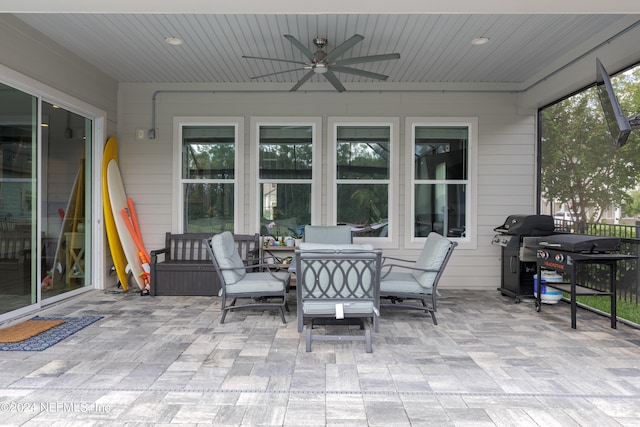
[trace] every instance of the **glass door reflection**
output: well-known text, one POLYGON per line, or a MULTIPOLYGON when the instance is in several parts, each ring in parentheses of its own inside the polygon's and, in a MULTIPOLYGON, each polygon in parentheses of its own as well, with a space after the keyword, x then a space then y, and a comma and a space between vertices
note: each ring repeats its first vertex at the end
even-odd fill
POLYGON ((37 124, 37 98, 8 86, 0 84, 1 95, 0 100, 0 277, 0 314, 20 309, 36 303, 37 295, 35 284, 32 279, 34 275, 35 246, 33 240, 35 227, 34 219, 35 171, 37 124))
POLYGON ((41 287, 43 300, 88 285, 89 269, 89 232, 87 224, 90 224, 89 172, 86 170, 89 165, 87 151, 90 150, 91 120, 53 104, 42 102, 42 201, 42 222, 43 243, 41 263, 41 287))

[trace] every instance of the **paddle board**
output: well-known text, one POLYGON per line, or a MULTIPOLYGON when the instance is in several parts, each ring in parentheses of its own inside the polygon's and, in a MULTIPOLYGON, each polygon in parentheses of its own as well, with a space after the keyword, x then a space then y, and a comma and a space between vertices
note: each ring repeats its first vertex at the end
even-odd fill
POLYGON ((138 249, 138 257, 140 261, 144 273, 140 276, 143 278, 145 285, 145 291, 150 291, 150 258, 144 246, 142 235, 132 198, 128 198, 128 202, 129 210, 123 208, 121 212, 124 222, 138 249))
POLYGON ((120 210, 128 208, 127 198, 118 163, 113 159, 109 161, 107 168, 107 183, 110 202, 113 216, 118 234, 128 265, 137 284, 142 292, 147 291, 144 281, 143 274, 144 274, 138 254, 138 249, 132 235, 130 234, 120 210))
POLYGON ((109 162, 113 159, 117 164, 118 158, 118 147, 116 137, 111 136, 107 141, 104 150, 102 165, 102 195, 103 201, 104 219, 108 242, 114 267, 120 284, 123 290, 128 290, 128 275, 126 272, 127 261, 118 234, 109 196, 108 187, 107 171, 109 162))

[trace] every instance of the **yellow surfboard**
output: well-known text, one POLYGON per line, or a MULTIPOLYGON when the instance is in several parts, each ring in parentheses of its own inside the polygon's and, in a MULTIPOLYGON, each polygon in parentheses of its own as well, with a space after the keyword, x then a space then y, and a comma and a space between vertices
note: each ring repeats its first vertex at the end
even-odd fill
POLYGON ((128 275, 126 271, 127 261, 125 255, 118 233, 109 196, 107 172, 109 163, 112 160, 118 163, 118 149, 116 136, 108 139, 104 149, 102 164, 102 190, 104 217, 105 225, 108 241, 113 263, 119 280, 123 290, 128 290, 128 275))

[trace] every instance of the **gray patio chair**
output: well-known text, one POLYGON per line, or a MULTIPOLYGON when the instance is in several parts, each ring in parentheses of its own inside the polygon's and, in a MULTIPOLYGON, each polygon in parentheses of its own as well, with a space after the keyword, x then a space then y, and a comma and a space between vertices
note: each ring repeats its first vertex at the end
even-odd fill
MULTIPOLYGON (((329 249, 327 245, 303 243, 300 249, 296 251, 296 264, 297 279, 296 283, 298 332, 302 332, 305 319, 311 321, 306 330, 306 351, 310 353, 312 341, 365 341, 367 352, 372 352, 371 328, 365 328, 364 335, 325 335, 313 334, 313 319, 335 319, 339 321, 351 319, 369 319, 374 331, 378 331, 379 303, 379 286, 381 259, 381 251, 368 248, 356 248, 361 245, 330 245, 339 247, 329 249)), ((333 327, 349 327, 348 324, 336 323, 333 327)))
POLYGON ((277 265, 261 263, 254 263, 247 265, 243 261, 237 251, 232 233, 227 231, 204 240, 219 278, 222 285, 220 292, 222 310, 221 323, 224 323, 226 315, 228 311, 243 309, 271 309, 279 310, 282 322, 286 323, 284 310, 289 311, 286 299, 286 295, 289 289, 290 279, 290 273, 279 271, 277 265), (237 299, 247 299, 252 301, 246 304, 236 305, 237 299), (231 299, 231 303, 227 305, 227 299, 231 299), (273 297, 278 301, 270 301, 273 297), (256 271, 260 269, 265 271, 256 271))
POLYGON ((316 243, 339 244, 350 244, 353 242, 352 238, 351 227, 347 225, 331 226, 318 226, 306 225, 304 233, 304 242, 316 243))
POLYGON ((437 309, 437 288, 438 282, 457 244, 432 231, 427 237, 425 244, 417 260, 413 261, 399 258, 387 257, 383 258, 382 273, 380 284, 380 300, 388 300, 388 303, 381 303, 381 307, 391 307, 418 310, 430 313, 434 324, 438 325, 435 313, 437 309), (410 299, 421 304, 398 304, 410 299), (399 260, 402 264, 392 263, 399 260))
MULTIPOLYGON (((352 236, 351 227, 347 225, 329 226, 323 226, 305 225, 303 237, 304 243, 312 243, 334 245, 352 244, 353 241, 352 236)), ((296 269, 295 255, 294 253, 294 258, 291 262, 292 268, 289 268, 291 272, 295 273, 296 269)))

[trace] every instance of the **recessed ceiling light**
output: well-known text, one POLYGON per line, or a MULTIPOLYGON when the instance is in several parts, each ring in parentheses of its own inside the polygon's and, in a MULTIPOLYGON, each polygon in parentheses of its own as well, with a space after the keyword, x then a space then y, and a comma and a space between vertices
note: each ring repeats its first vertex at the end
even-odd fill
POLYGON ((479 37, 474 39, 470 42, 474 45, 482 45, 488 42, 490 38, 486 37, 479 37))
POLYGON ((169 37, 165 38, 165 40, 167 43, 175 46, 178 46, 183 44, 183 40, 179 38, 175 37, 169 37))

